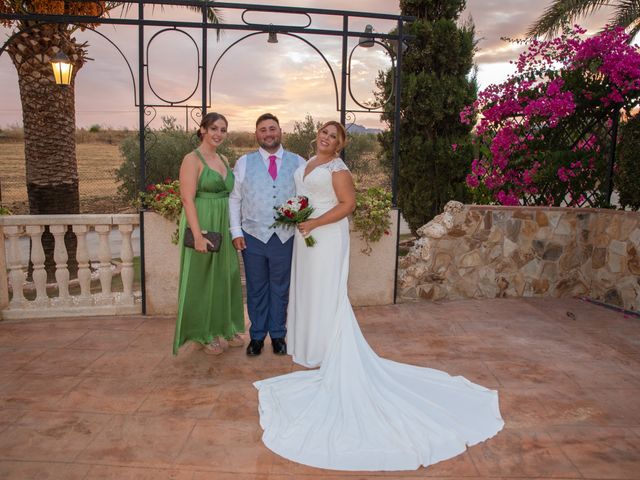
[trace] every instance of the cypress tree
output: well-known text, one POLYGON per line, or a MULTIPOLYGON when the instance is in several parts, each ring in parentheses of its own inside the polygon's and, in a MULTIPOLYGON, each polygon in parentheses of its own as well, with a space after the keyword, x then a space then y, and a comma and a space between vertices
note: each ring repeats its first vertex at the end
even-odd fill
MULTIPOLYGON (((471 126, 460 123, 459 112, 476 99, 477 91, 473 58, 476 45, 473 22, 459 23, 458 19, 466 5, 466 0, 400 0, 401 14, 415 16, 417 20, 404 26, 404 31, 415 38, 409 41, 402 62, 402 82, 399 159, 398 203, 413 233, 441 211, 446 202, 453 199, 465 202, 471 198, 465 182, 473 156, 471 141, 471 126)), ((382 119, 390 128, 379 136, 383 150, 383 161, 390 165, 393 151, 394 101, 384 107, 382 119)), ((379 97, 386 98, 392 87, 392 71, 381 73, 378 81, 379 97)))

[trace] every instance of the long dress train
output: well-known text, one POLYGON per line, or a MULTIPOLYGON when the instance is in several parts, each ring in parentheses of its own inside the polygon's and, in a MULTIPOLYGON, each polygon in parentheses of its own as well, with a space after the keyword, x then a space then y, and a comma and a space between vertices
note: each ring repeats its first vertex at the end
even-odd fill
MULTIPOLYGON (((317 228, 312 233, 318 244, 307 248, 301 235, 296 232, 288 316, 288 348, 295 362, 308 367, 321 366, 317 370, 300 371, 256 382, 255 386, 259 391, 259 408, 264 444, 277 454, 302 464, 328 469, 351 470, 408 470, 430 465, 462 453, 466 448, 494 436, 504 425, 499 409, 497 392, 475 384, 460 376, 453 377, 442 371, 399 363, 381 358, 371 349, 362 334, 347 296, 347 283, 349 263, 349 243, 348 220, 317 228)), ((331 181, 332 172, 347 169, 341 159, 315 168, 305 179, 303 166, 295 174, 297 193, 308 196, 317 217, 337 204, 331 181)))

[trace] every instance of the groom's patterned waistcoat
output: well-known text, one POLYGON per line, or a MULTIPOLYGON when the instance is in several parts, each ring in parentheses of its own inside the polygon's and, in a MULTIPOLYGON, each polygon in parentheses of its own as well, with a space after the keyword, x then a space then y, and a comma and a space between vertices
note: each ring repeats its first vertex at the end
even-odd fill
POLYGON ((278 227, 274 229, 270 228, 274 221, 275 213, 274 207, 281 205, 289 198, 295 195, 295 184, 293 175, 299 164, 297 155, 284 150, 281 165, 275 181, 270 176, 259 151, 248 153, 246 160, 246 170, 241 190, 242 205, 241 210, 243 230, 264 243, 268 241, 275 232, 283 243, 294 235, 294 230, 278 227))

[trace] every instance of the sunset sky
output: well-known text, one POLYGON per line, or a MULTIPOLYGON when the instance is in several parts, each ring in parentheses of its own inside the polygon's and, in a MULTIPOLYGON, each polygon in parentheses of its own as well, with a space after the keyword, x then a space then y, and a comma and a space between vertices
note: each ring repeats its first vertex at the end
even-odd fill
MULTIPOLYGON (((290 131, 294 121, 301 120, 309 112, 317 121, 340 117, 335 107, 335 94, 328 68, 311 48, 296 39, 280 35, 278 44, 267 44, 267 35, 258 35, 238 44, 221 60, 213 78, 213 109, 226 114, 233 130, 252 130, 255 118, 266 110, 280 116, 284 129, 290 131)), ((99 124, 105 127, 137 128, 137 109, 134 104, 132 81, 125 63, 113 47, 93 32, 78 32, 76 38, 89 43, 89 57, 94 59, 80 70, 76 79, 77 126, 84 127, 99 124)), ((512 71, 509 61, 517 58, 519 50, 499 38, 522 36, 530 24, 544 11, 550 1, 512 0, 469 0, 462 20, 471 17, 476 27, 479 49, 475 59, 481 88, 504 79, 512 71)), ((171 100, 187 97, 195 87, 197 65, 195 49, 187 36, 172 32, 158 36, 149 49, 150 78, 153 88, 162 96, 171 100)), ((371 97, 378 70, 388 68, 390 60, 379 48, 357 50, 353 57, 352 86, 356 96, 361 102, 371 97)), ((6 53, 0 57, 0 128, 22 123, 16 71, 6 53)), ((244 0, 252 4, 273 4, 313 8, 341 9, 399 14, 399 2, 395 0, 294 0, 272 1, 244 0)), ((123 50, 137 76, 137 27, 103 26, 99 29, 123 50)), ((305 38, 322 50, 330 62, 339 82, 341 53, 341 43, 338 37, 306 35, 305 38)), ((246 32, 225 31, 218 43, 210 33, 208 45, 209 72, 223 50, 246 32)), ((301 17, 252 13, 245 18, 250 22, 300 26, 301 17)), ((180 9, 149 10, 148 16, 198 21, 198 14, 180 9)), ((376 31, 386 33, 393 27, 393 23, 374 20, 353 19, 351 30, 361 30, 370 22, 376 31)), ((604 24, 611 12, 604 10, 579 23, 594 32, 604 24)), ((312 28, 341 28, 341 19, 313 15, 312 28)), ((379 128, 379 116, 375 114, 358 114, 356 123, 379 128)), ((185 109, 160 108, 157 115, 175 116, 184 125, 185 109)), ((222 10, 225 23, 239 23, 239 11, 222 10)), ((147 87, 147 102, 158 102, 147 87)), ((148 40, 158 29, 149 29, 144 32, 148 40)), ((198 104, 201 95, 196 94, 190 103, 198 104)), ((1 29, 2 36, 6 39, 9 29, 1 29)), ((350 48, 357 44, 357 39, 351 39, 350 48)), ((200 32, 192 31, 197 41, 200 32)), ((152 125, 159 126, 159 119, 152 125)))

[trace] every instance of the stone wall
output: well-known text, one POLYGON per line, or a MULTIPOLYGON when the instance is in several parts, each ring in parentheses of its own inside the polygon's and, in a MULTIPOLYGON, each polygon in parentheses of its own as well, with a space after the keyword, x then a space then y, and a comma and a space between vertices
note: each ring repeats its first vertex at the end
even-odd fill
POLYGON ((445 299, 538 296, 564 297, 583 296, 634 311, 640 311, 640 213, 613 210, 536 207, 511 207, 464 205, 458 202, 448 202, 444 212, 418 230, 420 237, 407 255, 400 260, 399 286, 401 298, 445 299))

